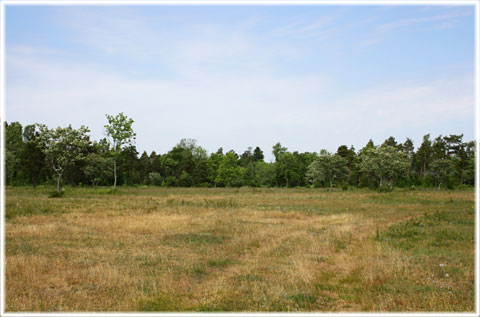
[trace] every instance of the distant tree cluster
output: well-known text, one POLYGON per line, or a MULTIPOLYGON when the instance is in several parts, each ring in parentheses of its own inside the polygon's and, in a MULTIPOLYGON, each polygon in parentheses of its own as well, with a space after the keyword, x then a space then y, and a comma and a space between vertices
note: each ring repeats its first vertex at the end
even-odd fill
POLYGON ((96 141, 90 139, 88 127, 76 129, 70 127, 51 129, 41 123, 23 127, 19 122, 5 123, 5 176, 7 185, 44 184, 56 184, 60 193, 62 181, 73 186, 84 185, 98 186, 117 185, 139 185, 196 187, 236 187, 241 186, 264 187, 291 187, 306 186, 334 188, 363 187, 399 187, 416 186, 446 188, 474 184, 475 166, 475 141, 463 142, 463 135, 439 136, 431 141, 429 133, 423 137, 423 142, 415 152, 413 143, 408 137, 404 143, 398 143, 392 136, 376 147, 371 140, 359 151, 341 144, 335 154, 322 150, 318 153, 290 151, 279 143, 272 147, 275 162, 265 162, 263 152, 258 146, 254 149, 250 147, 240 155, 231 150, 225 153, 222 148, 210 154, 192 139, 183 139, 167 153, 161 154, 143 152, 140 156, 134 144, 133 120, 121 113, 116 116, 106 115, 108 123, 105 127, 106 138, 96 141))

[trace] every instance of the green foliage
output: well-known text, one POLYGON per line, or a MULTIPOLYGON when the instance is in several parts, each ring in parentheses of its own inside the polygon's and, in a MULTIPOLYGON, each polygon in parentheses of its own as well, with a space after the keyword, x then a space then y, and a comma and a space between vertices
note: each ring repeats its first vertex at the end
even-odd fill
POLYGON ((382 193, 386 193, 391 192, 393 191, 393 187, 388 185, 382 185, 377 188, 377 192, 382 193))
POLYGON ((237 163, 237 155, 233 152, 229 152, 224 156, 223 156, 218 168, 217 176, 215 181, 220 184, 228 187, 233 186, 237 186, 241 185, 241 182, 244 171, 237 163))
POLYGON ((360 161, 359 166, 360 171, 373 175, 378 179, 380 187, 384 185, 388 182, 390 186, 398 179, 406 174, 408 166, 408 163, 404 155, 400 153, 393 147, 389 145, 383 145, 379 147, 370 147, 364 150, 359 156, 360 161))
POLYGON ((159 173, 153 172, 148 174, 149 182, 151 185, 160 186, 162 184, 163 178, 159 173))
POLYGON ((253 176, 253 183, 258 186, 261 187, 270 187, 275 185, 275 168, 273 164, 271 163, 267 163, 263 161, 258 161, 254 163, 255 172, 253 176))
POLYGON ((134 120, 126 116, 122 113, 119 113, 117 116, 107 115, 108 124, 104 126, 106 133, 110 140, 111 145, 114 152, 118 155, 124 145, 130 145, 134 142, 136 135, 133 131, 132 127, 134 120))
POLYGON ((350 187, 368 187, 374 189, 382 186, 410 188, 467 188, 475 185, 475 141, 464 142, 462 134, 436 137, 432 142, 429 134, 425 135, 422 144, 415 153, 412 140, 408 138, 402 144, 390 136, 381 146, 375 146, 371 139, 357 154, 353 146, 340 145, 335 155, 324 151, 317 153, 290 151, 279 143, 272 147, 275 162, 265 162, 263 152, 259 147, 249 147, 239 156, 233 150, 225 154, 222 148, 210 155, 192 139, 183 139, 167 153, 161 155, 153 151, 149 156, 145 150, 140 156, 134 144, 135 134, 132 128, 133 120, 121 113, 116 116, 106 115, 108 122, 105 126, 107 137, 91 144, 85 126, 78 130, 69 127, 52 130, 41 124, 22 126, 19 122, 5 123, 5 176, 7 185, 37 184, 53 184, 56 180, 59 191, 63 178, 73 186, 80 184, 105 185, 113 182, 114 186, 118 183, 127 186, 145 185, 194 187, 214 187, 218 186, 287 187, 338 187, 346 190, 350 187))
POLYGON ((311 184, 317 184, 324 181, 328 181, 331 190, 335 181, 339 181, 340 182, 344 180, 348 174, 347 160, 342 157, 338 155, 333 155, 325 151, 323 151, 317 159, 309 165, 306 175, 307 180, 311 184))
POLYGON ((25 177, 29 179, 34 187, 37 185, 38 179, 42 176, 42 172, 45 173, 46 171, 45 156, 44 152, 42 151, 42 147, 40 135, 36 125, 28 125, 24 128, 24 132, 23 134, 25 142, 23 151, 23 155, 21 159, 21 163, 22 167, 25 177))
POLYGON ((8 180, 10 184, 13 185, 13 178, 15 174, 15 169, 17 161, 15 156, 10 150, 6 149, 5 152, 5 165, 6 179, 8 183, 8 180))
POLYGON ((93 153, 89 153, 86 157, 85 161, 86 163, 84 170, 85 175, 90 181, 94 187, 103 182, 107 179, 111 172, 112 158, 103 156, 101 154, 93 153))
POLYGON ((59 127, 55 129, 48 129, 46 125, 40 124, 38 126, 40 131, 39 138, 47 161, 50 166, 57 175, 57 190, 60 194, 61 178, 67 168, 71 167, 76 162, 84 159, 86 150, 90 143, 90 139, 88 135, 89 129, 82 125, 78 130, 73 129, 71 125, 65 128, 59 127))
POLYGON ((128 146, 132 145, 135 139, 136 135, 133 131, 132 126, 134 122, 133 119, 129 118, 122 113, 119 113, 117 116, 107 115, 108 124, 104 126, 106 134, 109 139, 110 143, 112 147, 112 153, 114 156, 113 162, 114 164, 114 187, 116 187, 117 181, 117 167, 116 163, 117 157, 124 146, 128 146))
POLYGON ((454 172, 454 164, 452 160, 448 159, 438 159, 434 161, 433 161, 431 165, 432 170, 438 189, 440 189, 442 185, 448 186, 450 177, 452 177, 454 172))

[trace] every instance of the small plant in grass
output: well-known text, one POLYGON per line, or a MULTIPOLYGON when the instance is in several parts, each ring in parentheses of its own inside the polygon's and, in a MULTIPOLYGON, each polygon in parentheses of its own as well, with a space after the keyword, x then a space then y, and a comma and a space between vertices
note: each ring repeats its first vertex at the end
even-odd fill
POLYGON ((64 196, 65 194, 65 190, 63 189, 59 191, 54 191, 49 193, 48 197, 51 198, 59 198, 64 196))

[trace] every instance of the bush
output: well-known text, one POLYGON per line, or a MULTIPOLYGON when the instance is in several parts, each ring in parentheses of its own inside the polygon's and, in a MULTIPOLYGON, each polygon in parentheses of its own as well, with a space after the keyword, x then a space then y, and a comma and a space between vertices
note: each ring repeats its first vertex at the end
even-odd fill
POLYGON ((161 186, 164 187, 170 187, 175 185, 176 178, 173 176, 167 176, 163 182, 162 180, 161 186))
POLYGON ((160 186, 162 183, 163 178, 162 177, 159 173, 151 172, 153 173, 149 173, 148 177, 149 179, 149 183, 152 185, 156 186, 160 186))
POLYGON ((392 192, 393 191, 393 187, 386 185, 382 185, 377 188, 377 192, 382 193, 392 192))
POLYGON ((59 198, 64 196, 65 192, 65 191, 63 188, 60 192, 56 191, 52 192, 51 191, 48 195, 49 198, 59 198))
POLYGON ((470 185, 464 184, 460 184, 462 185, 458 185, 457 188, 457 189, 462 190, 469 190, 474 189, 474 187, 470 185))
POLYGON ((410 186, 410 190, 416 190, 416 186, 415 185, 411 185, 413 186, 410 186))
POLYGON ((319 188, 324 187, 322 183, 320 182, 314 182, 313 184, 313 188, 319 188))
POLYGON ((346 189, 347 191, 349 187, 348 184, 344 183, 343 185, 342 183, 342 190, 346 191, 346 189))

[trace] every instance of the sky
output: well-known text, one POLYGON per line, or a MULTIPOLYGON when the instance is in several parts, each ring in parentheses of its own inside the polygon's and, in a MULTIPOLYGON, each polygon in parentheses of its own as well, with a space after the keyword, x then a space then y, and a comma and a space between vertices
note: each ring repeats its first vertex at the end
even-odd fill
POLYGON ((43 123, 53 128, 70 124, 75 127, 88 126, 95 141, 105 137, 106 114, 124 113, 134 120, 137 151, 166 153, 183 138, 193 138, 211 154, 221 147, 226 151, 232 149, 240 154, 249 147, 261 146, 267 160, 273 160, 272 147, 278 141, 291 151, 318 152, 323 148, 333 153, 342 144, 360 149, 371 139, 378 145, 391 135, 401 143, 409 136, 418 148, 424 135, 430 132, 432 139, 439 135, 464 134, 464 140, 473 140, 475 135, 474 76, 474 30, 475 18, 473 6, 391 6, 385 5, 233 6, 229 5, 191 6, 43 6, 7 5, 5 13, 6 41, 6 92, 5 115, 8 122, 18 121, 22 124, 43 123))

